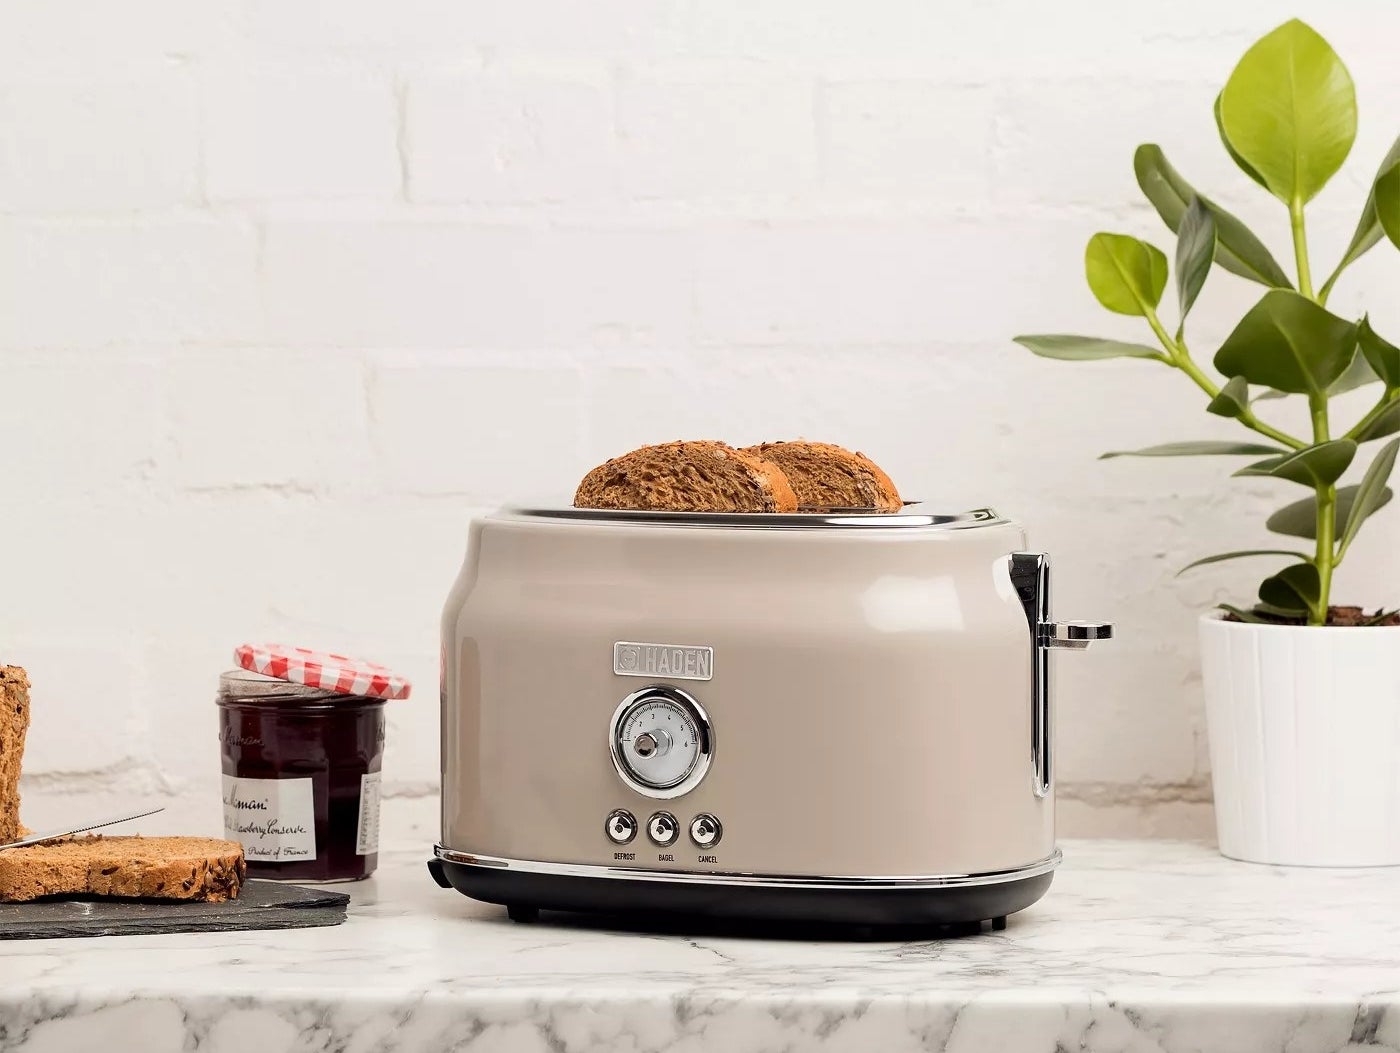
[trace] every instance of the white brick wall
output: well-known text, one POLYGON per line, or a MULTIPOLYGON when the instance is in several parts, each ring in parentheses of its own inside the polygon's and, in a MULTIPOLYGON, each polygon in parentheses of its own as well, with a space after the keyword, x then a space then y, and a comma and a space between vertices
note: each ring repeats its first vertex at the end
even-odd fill
MULTIPOLYGON (((1238 53, 1283 16, 1268 0, 1184 0, 1171 9, 1090 3, 719 2, 458 4, 449 0, 346 0, 340 4, 17 1, 0 5, 0 435, 7 500, 1 658, 30 666, 36 682, 29 791, 207 795, 216 782, 212 691, 236 641, 265 636, 354 650, 400 665, 418 681, 418 698, 394 709, 387 770, 393 793, 431 792, 436 778, 436 619, 473 513, 507 497, 567 493, 586 467, 635 444, 685 435, 742 442, 804 433, 858 446, 880 458, 910 494, 947 509, 992 503, 1022 519, 1057 562, 1060 612, 1116 620, 1121 639, 1060 670, 1061 825, 1069 832, 1209 833, 1209 790, 1194 642, 1194 614, 1249 585, 1249 567, 1174 578, 1189 557, 1258 540, 1262 515, 1288 495, 1281 483, 1225 481, 1218 464, 1095 462, 1102 449, 1232 433, 1179 379, 1140 363, 1077 367, 1032 359, 1008 339, 1028 329, 1142 335, 1096 308, 1080 277, 1083 242, 1102 228, 1166 239, 1131 178, 1132 147, 1157 140, 1189 176, 1278 240, 1285 226, 1218 148, 1208 106, 1238 53)), ((1295 7, 1338 45, 1359 80, 1363 127, 1350 170, 1320 202, 1311 230, 1324 258, 1346 243, 1361 189, 1397 130, 1400 88, 1392 57, 1400 10, 1379 0, 1301 0, 1295 7)), ((1342 595, 1374 603, 1400 595, 1400 527, 1376 523, 1341 572, 1342 595)), ((1380 247, 1332 301, 1400 331, 1400 254, 1380 247)), ((1220 274, 1206 287, 1192 331, 1205 359, 1254 291, 1220 274)))
POLYGON ((215 202, 290 199, 393 198, 400 190, 400 168, 395 146, 398 128, 392 81, 380 73, 321 73, 269 74, 217 67, 207 72, 202 83, 205 116, 203 146, 207 197, 215 202))

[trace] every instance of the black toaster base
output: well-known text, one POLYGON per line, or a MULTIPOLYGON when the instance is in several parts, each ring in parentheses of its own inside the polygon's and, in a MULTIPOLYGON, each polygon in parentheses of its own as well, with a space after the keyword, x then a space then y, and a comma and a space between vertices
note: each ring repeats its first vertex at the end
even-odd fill
POLYGON ((996 929, 1004 927, 1006 916, 1028 907, 1042 897, 1052 883, 1053 871, 977 885, 861 889, 848 886, 814 888, 593 877, 516 871, 433 858, 427 866, 438 884, 482 901, 506 906, 512 920, 534 920, 540 910, 609 914, 620 917, 659 916, 674 926, 687 917, 738 921, 895 928, 940 927, 976 927, 989 920, 996 929))

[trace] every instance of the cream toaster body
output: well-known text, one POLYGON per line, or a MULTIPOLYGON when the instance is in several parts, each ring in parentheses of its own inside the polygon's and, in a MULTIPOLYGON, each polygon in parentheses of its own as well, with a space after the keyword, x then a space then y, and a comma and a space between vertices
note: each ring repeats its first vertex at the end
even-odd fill
POLYGON ((1051 620, 1048 558, 1026 550, 1022 528, 988 510, 956 515, 788 515, 620 512, 517 507, 473 522, 466 560, 444 610, 442 643, 442 832, 430 869, 439 882, 528 918, 542 908, 908 924, 1000 923, 1044 894, 1059 858, 1054 837, 1052 649, 1078 649, 1111 633, 1107 625, 1051 620))

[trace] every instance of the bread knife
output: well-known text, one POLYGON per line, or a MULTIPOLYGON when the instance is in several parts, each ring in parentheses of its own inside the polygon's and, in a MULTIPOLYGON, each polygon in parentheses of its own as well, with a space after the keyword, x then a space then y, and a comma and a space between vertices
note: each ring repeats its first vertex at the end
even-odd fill
POLYGON ((65 827, 60 830, 37 834, 32 834, 21 839, 0 845, 0 851, 28 846, 62 838, 149 816, 164 811, 164 807, 159 807, 136 814, 125 814, 115 818, 111 818, 74 827, 65 827))

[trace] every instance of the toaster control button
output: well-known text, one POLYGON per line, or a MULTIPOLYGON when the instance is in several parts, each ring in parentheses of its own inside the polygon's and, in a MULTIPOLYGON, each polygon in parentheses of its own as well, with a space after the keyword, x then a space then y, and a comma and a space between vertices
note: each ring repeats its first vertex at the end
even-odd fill
POLYGON ((608 838, 615 844, 623 845, 632 841, 636 835, 638 825, 634 816, 628 811, 620 809, 610 813, 605 824, 605 828, 608 838))
POLYGON ((716 817, 708 813, 702 813, 692 820, 689 829, 690 837, 695 845, 703 849, 711 848, 720 841, 723 833, 722 825, 716 817))
POLYGON ((649 838, 659 846, 669 846, 677 840, 679 833, 679 823, 673 815, 665 812, 657 812, 650 817, 647 830, 649 838))

